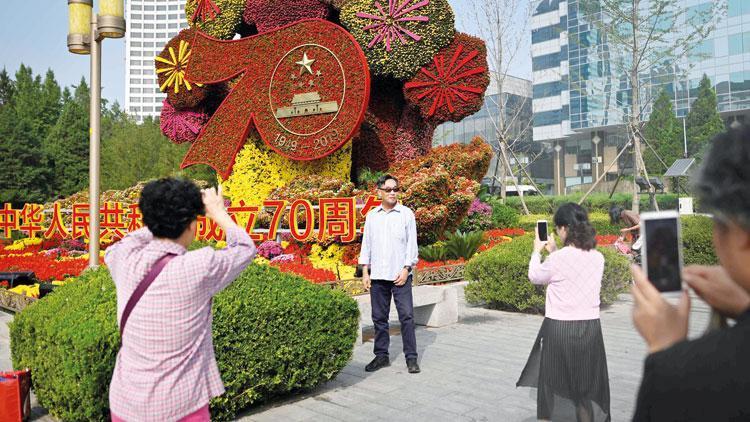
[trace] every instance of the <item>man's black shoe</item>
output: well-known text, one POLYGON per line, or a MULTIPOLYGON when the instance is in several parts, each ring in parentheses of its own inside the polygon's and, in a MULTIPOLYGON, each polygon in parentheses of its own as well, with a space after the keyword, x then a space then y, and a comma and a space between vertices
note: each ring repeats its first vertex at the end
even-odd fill
POLYGON ((420 368, 417 362, 417 358, 408 358, 410 359, 406 359, 407 368, 409 373, 420 373, 420 368))
POLYGON ((384 367, 390 366, 389 358, 386 356, 376 356, 365 368, 365 372, 373 372, 378 370, 384 367))

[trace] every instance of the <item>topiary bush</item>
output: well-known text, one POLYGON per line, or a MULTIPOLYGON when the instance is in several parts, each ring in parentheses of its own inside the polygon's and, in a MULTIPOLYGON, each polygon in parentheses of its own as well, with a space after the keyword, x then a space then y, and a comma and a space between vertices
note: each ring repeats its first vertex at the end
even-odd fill
MULTIPOLYGON (((227 393, 211 401, 212 419, 229 420, 240 410, 273 397, 302 389, 308 389, 333 378, 350 360, 357 335, 359 314, 356 302, 343 293, 314 285, 299 277, 282 273, 272 267, 250 265, 234 283, 214 298, 213 338, 217 361, 227 393)), ((40 404, 49 410, 50 414, 62 420, 109 420, 108 389, 119 345, 114 284, 106 268, 85 272, 76 283, 67 284, 17 315, 10 329, 13 367, 31 367, 35 391, 40 404)))
POLYGON ((683 253, 684 263, 687 265, 693 264, 706 265, 716 265, 719 263, 713 243, 713 220, 709 217, 697 215, 681 217, 682 229, 683 253))
MULTIPOLYGON (((615 194, 610 198, 608 193, 597 193, 595 194, 590 194, 581 205, 590 211, 607 212, 614 205, 622 207, 626 209, 632 209, 632 194, 619 193, 615 194)), ((525 196, 525 201, 530 213, 535 214, 545 214, 551 212, 549 203, 551 202, 555 209, 565 202, 578 202, 583 195, 579 193, 562 196, 547 196, 546 199, 539 196, 525 196)), ((676 194, 656 194, 656 200, 661 210, 677 209, 678 197, 676 194)), ((507 197, 506 204, 521 212, 522 208, 519 197, 507 197)), ((645 211, 651 209, 647 193, 640 196, 640 209, 645 211)))
MULTIPOLYGON (((486 303, 489 307, 504 310, 543 313, 545 301, 545 287, 534 285, 528 280, 528 266, 533 244, 533 235, 529 234, 516 238, 512 242, 503 243, 485 252, 478 254, 466 264, 464 278, 470 281, 466 289, 466 299, 472 303, 486 303)), ((599 247, 598 250, 605 256, 605 266, 600 297, 603 305, 611 304, 617 299, 617 295, 624 292, 630 281, 629 260, 609 247, 599 247)))

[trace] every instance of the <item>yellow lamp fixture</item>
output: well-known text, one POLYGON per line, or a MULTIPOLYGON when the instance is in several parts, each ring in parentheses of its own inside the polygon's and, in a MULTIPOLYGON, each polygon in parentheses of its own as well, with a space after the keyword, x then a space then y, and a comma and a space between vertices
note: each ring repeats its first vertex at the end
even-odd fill
POLYGON ((124 5, 123 0, 100 0, 99 5, 99 10, 97 22, 99 35, 106 38, 122 38, 125 34, 126 25, 124 17, 124 5))
POLYGON ((68 0, 69 18, 69 29, 67 39, 68 48, 70 52, 77 54, 90 54, 90 29, 92 13, 93 0, 68 0))

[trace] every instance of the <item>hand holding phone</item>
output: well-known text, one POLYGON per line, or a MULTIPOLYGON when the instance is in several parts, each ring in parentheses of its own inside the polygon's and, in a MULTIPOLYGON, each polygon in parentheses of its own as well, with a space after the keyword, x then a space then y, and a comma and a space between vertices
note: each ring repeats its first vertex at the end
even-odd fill
POLYGON ((683 264, 680 220, 677 211, 665 211, 661 212, 649 212, 641 214, 642 260, 642 267, 651 283, 662 293, 673 293, 682 291, 682 281, 681 276, 683 264))
POLYGON ((538 238, 543 242, 547 242, 548 240, 548 230, 547 221, 545 220, 538 220, 537 223, 537 228, 538 238))

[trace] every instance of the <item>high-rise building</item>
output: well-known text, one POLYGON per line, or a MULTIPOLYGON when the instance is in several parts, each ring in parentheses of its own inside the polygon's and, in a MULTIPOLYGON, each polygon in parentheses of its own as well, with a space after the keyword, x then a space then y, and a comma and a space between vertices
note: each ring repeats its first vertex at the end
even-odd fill
MULTIPOLYGON (((537 0, 532 18, 533 140, 553 146, 556 152, 553 164, 558 194, 584 187, 600 176, 627 142, 624 124, 629 108, 630 88, 627 76, 619 73, 606 57, 615 57, 618 53, 605 44, 592 21, 579 10, 579 0, 537 0)), ((694 46, 689 56, 672 63, 667 63, 641 77, 641 98, 654 99, 663 88, 671 96, 678 119, 686 116, 697 94, 697 88, 703 74, 707 75, 717 93, 719 112, 726 121, 744 120, 750 116, 750 4, 745 0, 728 0, 727 15, 718 18, 718 25, 708 38, 694 46)), ((685 16, 697 16, 711 10, 711 3, 704 0, 676 0, 680 8, 687 8, 685 16)), ((606 174, 606 181, 616 179, 618 173, 632 173, 632 154, 624 154, 606 174)), ((651 105, 646 101, 643 116, 648 117, 651 105)))
POLYGON ((163 101, 166 95, 160 92, 157 81, 154 58, 161 52, 165 44, 182 29, 188 26, 184 12, 185 0, 127 0, 126 11, 126 19, 128 27, 126 33, 126 52, 125 111, 139 122, 149 116, 156 118, 160 115, 163 101))
MULTIPOLYGON (((529 168, 532 177, 539 183, 552 183, 552 171, 547 168, 551 166, 549 159, 536 157, 535 161, 530 163, 530 156, 539 146, 532 145, 531 127, 530 122, 532 113, 531 100, 532 88, 531 81, 507 75, 503 81, 502 96, 495 77, 491 77, 491 82, 486 91, 483 107, 476 113, 458 122, 446 122, 437 127, 433 136, 433 145, 437 146, 450 144, 458 142, 468 143, 476 136, 480 136, 492 145, 497 145, 495 126, 492 120, 497 118, 498 104, 505 104, 505 121, 511 125, 507 132, 511 140, 519 139, 514 146, 514 151, 524 151, 518 154, 521 164, 530 164, 529 168)), ((498 176, 496 168, 498 162, 496 154, 492 160, 487 177, 498 176)))

